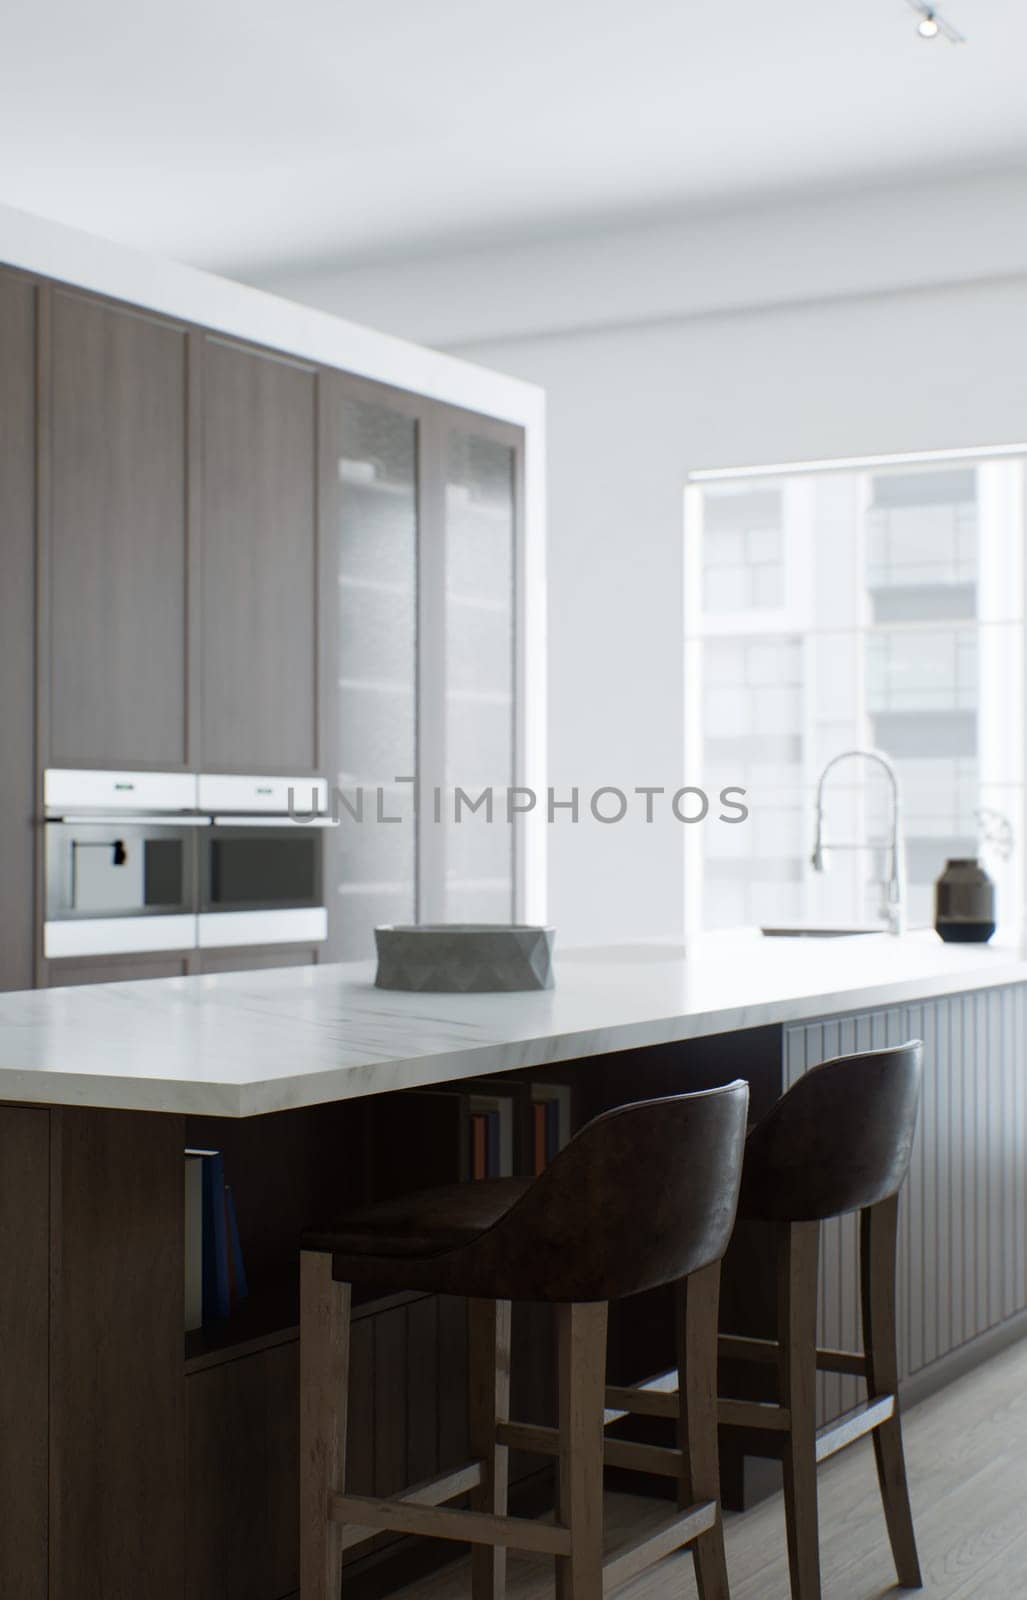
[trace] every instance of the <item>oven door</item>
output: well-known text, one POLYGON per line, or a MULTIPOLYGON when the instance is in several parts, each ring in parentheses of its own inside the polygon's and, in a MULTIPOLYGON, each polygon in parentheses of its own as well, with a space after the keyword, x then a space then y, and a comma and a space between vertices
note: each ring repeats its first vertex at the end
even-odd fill
POLYGON ((202 948, 320 942, 327 937, 327 920, 323 900, 323 829, 316 826, 239 817, 215 818, 205 842, 205 862, 201 877, 200 913, 198 920, 198 944, 202 948))
POLYGON ((173 822, 139 821, 120 814, 80 821, 48 820, 45 824, 46 913, 44 928, 44 955, 50 959, 90 954, 192 948, 195 943, 195 909, 198 829, 173 822))

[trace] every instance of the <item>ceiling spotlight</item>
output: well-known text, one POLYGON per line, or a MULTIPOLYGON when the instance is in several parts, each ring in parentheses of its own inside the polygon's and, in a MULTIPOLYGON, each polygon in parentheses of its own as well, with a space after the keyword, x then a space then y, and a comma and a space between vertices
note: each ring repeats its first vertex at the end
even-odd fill
POLYGON ((906 0, 910 7, 917 15, 917 32, 920 37, 926 39, 933 39, 941 35, 951 43, 960 44, 965 42, 964 36, 927 0, 906 0))

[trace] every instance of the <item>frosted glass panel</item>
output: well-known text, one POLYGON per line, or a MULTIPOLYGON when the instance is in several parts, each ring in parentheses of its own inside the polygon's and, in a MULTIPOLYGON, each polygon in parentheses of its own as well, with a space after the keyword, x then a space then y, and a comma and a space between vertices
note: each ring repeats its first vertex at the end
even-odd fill
POLYGON ((340 770, 335 780, 356 805, 355 790, 363 788, 364 815, 360 822, 343 810, 341 824, 331 841, 341 959, 370 957, 373 952, 373 928, 378 921, 413 921, 416 908, 416 840, 409 790, 397 789, 394 779, 415 773, 416 751, 417 533, 417 423, 387 407, 347 397, 342 408, 342 446, 337 461, 341 507, 338 545, 339 731, 340 770), (382 816, 403 816, 401 823, 379 821, 378 788, 383 791, 382 816))
POLYGON ((447 807, 443 893, 447 920, 509 921, 513 913, 512 831, 505 816, 505 791, 514 781, 514 452, 510 447, 470 433, 454 432, 450 435, 446 495, 444 727, 447 807), (476 796, 489 784, 496 790, 496 810, 491 824, 482 811, 454 820, 454 799, 457 786, 476 796))

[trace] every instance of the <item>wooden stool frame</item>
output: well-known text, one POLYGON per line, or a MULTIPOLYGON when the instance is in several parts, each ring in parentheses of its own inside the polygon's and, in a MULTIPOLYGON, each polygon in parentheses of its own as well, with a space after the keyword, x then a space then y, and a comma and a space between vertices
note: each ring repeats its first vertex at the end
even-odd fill
POLYGON ((470 1461, 391 1497, 358 1496, 346 1493, 346 1438, 351 1286, 333 1280, 331 1254, 304 1250, 301 1259, 301 1600, 340 1600, 344 1554, 384 1531, 470 1542, 472 1600, 504 1600, 507 1550, 513 1548, 554 1556, 557 1600, 594 1600, 613 1593, 652 1564, 686 1545, 692 1548, 700 1600, 730 1600, 718 1487, 716 1372, 720 1262, 696 1271, 679 1286, 678 1352, 684 1383, 676 1449, 606 1439, 606 1302, 556 1305, 559 1425, 552 1429, 510 1420, 510 1301, 468 1300, 470 1461), (603 1463, 672 1475, 678 1482, 678 1508, 635 1543, 604 1558, 601 1506, 603 1463), (507 1466, 510 1447, 557 1458, 557 1520, 551 1523, 507 1515, 507 1466), (447 1502, 469 1496, 471 1509, 452 1509, 447 1502))

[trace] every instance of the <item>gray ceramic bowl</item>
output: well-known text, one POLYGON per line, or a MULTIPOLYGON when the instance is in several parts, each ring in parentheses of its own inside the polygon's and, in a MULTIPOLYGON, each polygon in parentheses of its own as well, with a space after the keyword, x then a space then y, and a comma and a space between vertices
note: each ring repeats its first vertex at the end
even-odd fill
POLYGON ((376 985, 384 989, 423 992, 506 992, 549 989, 553 987, 552 952, 556 930, 538 925, 455 924, 387 925, 375 928, 378 963, 376 985))

